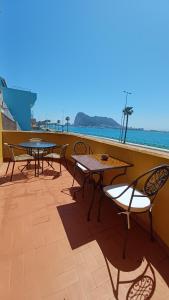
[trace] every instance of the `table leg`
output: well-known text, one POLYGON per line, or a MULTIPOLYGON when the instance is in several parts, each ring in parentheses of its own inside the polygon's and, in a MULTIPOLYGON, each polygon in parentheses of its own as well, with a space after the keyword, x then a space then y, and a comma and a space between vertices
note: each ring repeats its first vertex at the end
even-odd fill
POLYGON ((89 208, 87 216, 87 220, 90 221, 91 214, 91 210, 92 210, 95 198, 95 193, 98 186, 100 188, 102 186, 103 180, 103 172, 98 173, 100 174, 96 173, 99 175, 99 179, 98 182, 95 182, 94 180, 94 185, 92 197, 89 208))

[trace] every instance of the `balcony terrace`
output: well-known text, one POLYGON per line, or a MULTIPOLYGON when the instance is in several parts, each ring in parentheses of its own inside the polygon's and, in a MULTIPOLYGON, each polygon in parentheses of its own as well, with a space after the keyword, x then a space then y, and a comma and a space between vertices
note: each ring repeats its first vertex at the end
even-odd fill
MULTIPOLYGON (((98 200, 99 193, 97 193, 91 221, 87 221, 86 216, 90 201, 92 185, 87 185, 85 191, 85 197, 83 201, 81 192, 77 192, 77 197, 73 200, 73 193, 81 182, 82 178, 79 173, 75 185, 72 189, 72 166, 70 158, 73 143, 77 140, 82 139, 88 141, 96 153, 108 153, 120 159, 135 165, 127 171, 127 177, 119 179, 129 181, 137 175, 154 166, 164 163, 169 163, 169 155, 166 153, 90 138, 70 134, 42 133, 7 131, 2 131, 1 136, 2 144, 8 142, 16 144, 27 140, 32 137, 38 136, 45 140, 62 144, 69 143, 67 157, 69 161, 69 172, 64 167, 61 177, 58 173, 59 165, 55 164, 56 172, 45 165, 44 175, 35 178, 33 169, 25 171, 23 175, 16 166, 12 183, 9 178, 4 176, 6 166, 7 154, 2 146, 2 155, 3 162, 0 169, 0 196, 1 200, 0 217, 0 299, 7 300, 48 300, 119 299, 169 299, 169 258, 168 254, 169 240, 168 196, 169 190, 169 182, 160 192, 153 211, 154 225, 156 240, 151 243, 147 229, 147 218, 142 216, 132 221, 132 227, 127 250, 127 259, 122 259, 122 249, 124 237, 124 224, 121 215, 117 215, 117 210, 108 199, 105 199, 102 212, 102 220, 99 224, 96 219, 98 200)), ((112 173, 108 171, 104 179, 107 183, 112 173)))

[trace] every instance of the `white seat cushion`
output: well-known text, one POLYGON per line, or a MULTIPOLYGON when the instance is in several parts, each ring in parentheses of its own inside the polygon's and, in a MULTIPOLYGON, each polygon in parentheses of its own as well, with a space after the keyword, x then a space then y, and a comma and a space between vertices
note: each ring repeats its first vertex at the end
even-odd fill
POLYGON ((28 154, 20 154, 22 155, 14 156, 14 161, 17 161, 15 162, 19 161, 34 160, 34 157, 28 154))
POLYGON ((40 151, 36 150, 32 150, 32 155, 38 155, 39 153, 39 156, 44 154, 45 153, 47 152, 43 150, 38 150, 40 151))
MULTIPOLYGON (((118 198, 116 199, 114 198, 118 196, 129 186, 126 184, 119 184, 117 185, 112 185, 104 187, 103 189, 105 193, 108 197, 112 198, 115 203, 122 208, 126 210, 128 209, 129 204, 131 197, 133 189, 132 187, 131 187, 118 198)), ((133 212, 143 212, 149 209, 151 205, 151 201, 150 200, 147 196, 141 197, 138 196, 144 195, 144 194, 137 190, 135 190, 134 195, 132 202, 130 211, 133 212)))
POLYGON ((54 153, 50 153, 46 155, 45 154, 44 158, 53 159, 60 159, 61 158, 60 154, 54 153))
POLYGON ((77 162, 76 165, 76 166, 82 170, 83 172, 87 173, 88 171, 84 166, 77 162))

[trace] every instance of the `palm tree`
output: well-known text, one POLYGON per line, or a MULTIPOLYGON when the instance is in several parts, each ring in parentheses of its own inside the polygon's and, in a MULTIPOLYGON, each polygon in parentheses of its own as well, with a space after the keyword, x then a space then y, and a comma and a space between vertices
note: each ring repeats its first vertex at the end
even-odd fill
POLYGON ((125 130, 123 143, 127 142, 126 141, 127 132, 128 128, 128 120, 130 115, 132 115, 133 111, 133 107, 125 107, 124 111, 123 109, 124 119, 126 118, 125 130))
POLYGON ((67 133, 68 131, 68 127, 70 119, 70 117, 68 115, 65 119, 67 123, 66 122, 67 129, 67 133))
POLYGON ((58 130, 59 132, 59 129, 61 121, 59 120, 57 120, 58 130))

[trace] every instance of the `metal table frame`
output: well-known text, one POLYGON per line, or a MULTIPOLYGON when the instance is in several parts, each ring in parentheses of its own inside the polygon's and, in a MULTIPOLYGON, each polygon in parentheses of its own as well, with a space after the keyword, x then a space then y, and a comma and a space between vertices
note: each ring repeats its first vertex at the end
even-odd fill
MULTIPOLYGON (((27 141, 25 142, 19 143, 18 146, 19 146, 27 150, 28 150, 29 153, 32 153, 34 149, 35 151, 36 149, 37 153, 35 153, 35 177, 37 176, 38 178, 39 174, 40 158, 40 151, 50 150, 61 146, 54 143, 42 141, 34 142, 36 141, 27 141)), ((43 172, 43 154, 42 156, 42 174, 43 172)))

